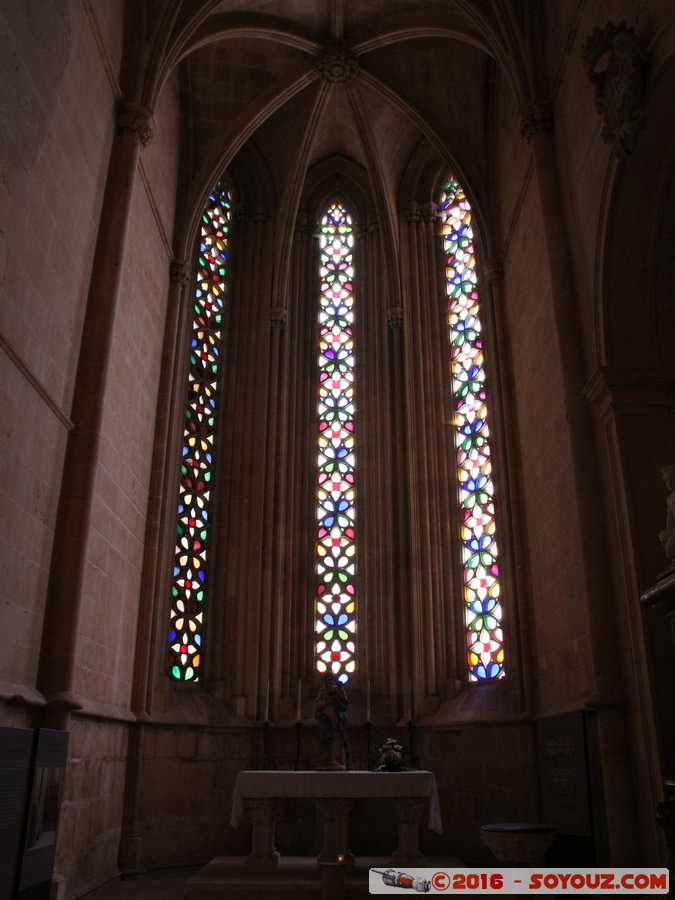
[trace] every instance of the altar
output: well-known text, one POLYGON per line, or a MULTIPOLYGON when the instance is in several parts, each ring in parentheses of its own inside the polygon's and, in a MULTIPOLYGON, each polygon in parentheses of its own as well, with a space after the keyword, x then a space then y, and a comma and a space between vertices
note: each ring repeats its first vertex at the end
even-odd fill
POLYGON ((275 868, 279 862, 279 855, 274 846, 274 827, 277 801, 282 798, 316 798, 319 813, 323 826, 323 845, 317 862, 342 862, 353 865, 354 860, 348 845, 349 813, 356 798, 391 798, 398 825, 398 845, 392 854, 391 863, 397 865, 426 865, 419 847, 419 828, 424 810, 428 806, 428 828, 442 834, 439 799, 434 773, 426 771, 397 772, 327 771, 242 771, 238 775, 234 791, 230 824, 238 828, 246 806, 253 825, 251 853, 246 862, 248 866, 263 869, 275 868))

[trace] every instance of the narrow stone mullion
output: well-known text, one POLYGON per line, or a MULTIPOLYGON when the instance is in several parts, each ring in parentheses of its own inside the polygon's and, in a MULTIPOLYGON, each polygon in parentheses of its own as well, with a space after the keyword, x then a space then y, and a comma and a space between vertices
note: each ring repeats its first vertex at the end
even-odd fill
POLYGON ((387 314, 390 336, 391 358, 390 431, 393 450, 391 457, 391 470, 394 476, 387 488, 392 510, 392 520, 396 523, 393 536, 393 554, 396 558, 397 566, 392 557, 392 573, 391 594, 387 604, 383 602, 382 615, 388 626, 386 632, 389 652, 383 662, 383 684, 394 705, 401 688, 399 659, 402 655, 408 640, 404 633, 408 625, 408 605, 412 581, 410 571, 411 552, 410 547, 411 534, 410 521, 409 492, 410 482, 407 469, 408 434, 407 423, 407 406, 405 366, 405 311, 403 307, 389 307, 387 314))
MULTIPOLYGON (((412 679, 412 692, 417 696, 424 677, 426 607, 428 600, 426 593, 426 514, 426 437, 424 426, 426 419, 426 399, 424 395, 424 359, 426 352, 423 329, 423 284, 419 263, 423 247, 420 237, 420 210, 415 203, 415 209, 408 212, 410 244, 410 265, 408 295, 409 322, 406 331, 406 357, 409 479, 410 486, 411 556, 411 591, 406 623, 410 636, 407 665, 398 689, 403 698, 408 694, 408 679, 412 679)), ((407 707, 404 699, 401 709, 407 707)))

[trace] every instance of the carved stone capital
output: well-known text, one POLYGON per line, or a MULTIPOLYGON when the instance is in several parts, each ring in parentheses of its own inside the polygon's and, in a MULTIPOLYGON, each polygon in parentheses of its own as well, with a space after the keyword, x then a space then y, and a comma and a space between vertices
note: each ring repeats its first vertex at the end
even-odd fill
POLYGON ((152 112, 139 104, 123 101, 119 103, 117 114, 117 133, 131 133, 138 137, 143 147, 147 147, 151 142, 155 133, 155 121, 152 112))
POLYGON ((188 282, 191 272, 191 266, 183 260, 175 260, 171 263, 170 270, 170 279, 171 283, 176 283, 185 286, 188 282))
POLYGON ((496 257, 485 259, 482 267, 482 271, 485 278, 489 283, 495 283, 503 280, 504 274, 504 267, 502 261, 496 257))
POLYGON ((296 220, 294 228, 295 233, 306 238, 313 238, 318 229, 316 223, 310 221, 309 217, 304 214, 300 214, 296 220))
POLYGON ((248 812, 252 822, 256 824, 268 823, 273 819, 276 807, 276 799, 272 798, 249 798, 246 802, 248 812))
POLYGON ((357 240, 364 240, 373 237, 379 230, 379 223, 374 220, 369 220, 364 226, 357 223, 354 227, 354 233, 357 240))
POLYGON ((440 210, 437 204, 433 202, 428 202, 420 205, 420 210, 422 219, 425 223, 430 224, 441 221, 442 217, 440 210))
POLYGON ((422 211, 419 204, 413 201, 408 206, 405 211, 406 221, 410 224, 418 224, 422 219, 422 211))
POLYGON ((389 328, 392 330, 400 329, 403 325, 404 309, 401 307, 392 307, 387 309, 387 316, 389 328))
POLYGON ((272 329, 282 330, 286 324, 287 313, 285 309, 280 307, 272 307, 270 310, 270 321, 272 329))
POLYGON ((627 27, 625 20, 616 25, 609 20, 603 29, 596 27, 586 41, 582 54, 582 61, 588 77, 595 88, 594 101, 597 112, 603 117, 602 137, 604 142, 612 146, 612 150, 620 160, 633 152, 638 132, 644 127, 644 111, 642 105, 644 90, 644 66, 645 58, 633 29, 627 27))
POLYGON ((529 144, 532 138, 539 134, 552 134, 554 125, 554 120, 553 109, 551 103, 547 101, 535 101, 522 108, 521 113, 521 135, 529 144))
POLYGON ((232 218, 239 228, 245 228, 252 220, 251 212, 243 206, 238 206, 233 211, 232 218))
POLYGON ((322 53, 317 62, 317 67, 322 78, 329 83, 339 84, 351 81, 356 75, 359 69, 357 58, 351 53, 341 46, 334 46, 328 48, 322 53))
POLYGON ((406 822, 415 823, 419 822, 426 805, 426 798, 422 797, 400 797, 392 799, 396 811, 398 820, 406 822))

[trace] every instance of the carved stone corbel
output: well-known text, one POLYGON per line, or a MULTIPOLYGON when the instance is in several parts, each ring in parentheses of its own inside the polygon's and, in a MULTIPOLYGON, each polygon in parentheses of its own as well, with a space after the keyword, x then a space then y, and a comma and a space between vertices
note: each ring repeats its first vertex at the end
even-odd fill
POLYGON ((504 267, 502 261, 495 257, 487 258, 483 263, 482 268, 483 275, 488 283, 494 283, 502 281, 504 277, 504 267))
POLYGON ((521 111, 521 135, 529 144, 534 136, 540 134, 552 134, 554 125, 554 120, 553 109, 551 103, 547 101, 537 101, 527 104, 521 111))
POLYGON ((117 118, 117 130, 121 133, 131 133, 137 136, 144 148, 150 144, 155 134, 155 121, 152 112, 139 104, 123 101, 118 105, 117 118))
POLYGON ((602 138, 605 143, 610 144, 615 155, 621 160, 633 152, 638 132, 645 126, 642 100, 644 92, 644 77, 643 73, 645 58, 633 29, 628 27, 624 20, 617 25, 609 21, 603 29, 597 27, 587 39, 582 54, 582 60, 588 77, 595 88, 594 99, 596 109, 603 118, 602 138))
POLYGON ((171 283, 176 283, 184 287, 188 282, 191 272, 191 266, 183 260, 174 260, 170 266, 170 279, 171 283))

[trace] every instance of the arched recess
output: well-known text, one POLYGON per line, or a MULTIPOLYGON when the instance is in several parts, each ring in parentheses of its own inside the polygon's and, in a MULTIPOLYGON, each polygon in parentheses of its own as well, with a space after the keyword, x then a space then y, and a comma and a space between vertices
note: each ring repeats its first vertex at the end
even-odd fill
MULTIPOLYGON (((383 595, 383 585, 390 585, 392 553, 389 546, 391 490, 386 459, 391 452, 388 426, 389 398, 386 371, 386 317, 387 277, 383 267, 381 223, 377 220, 368 172, 350 159, 333 155, 316 164, 308 171, 299 207, 299 219, 293 243, 293 267, 302 277, 295 281, 289 299, 289 336, 298 329, 308 353, 304 371, 309 377, 306 406, 300 413, 311 437, 307 461, 308 487, 313 504, 307 526, 312 539, 308 570, 307 591, 312 617, 314 613, 314 542, 316 535, 316 452, 319 314, 319 243, 314 237, 318 223, 332 202, 343 204, 353 220, 354 232, 355 361, 357 460, 357 603, 356 670, 350 677, 350 685, 363 695, 370 681, 374 712, 379 712, 379 697, 389 689, 389 673, 384 674, 385 662, 396 658, 391 617, 382 616, 379 605, 387 600, 383 595)), ((311 679, 315 679, 313 629, 307 629, 309 641, 303 648, 312 661, 311 679)), ((295 370, 292 378, 302 378, 302 372, 295 370)))
POLYGON ((471 206, 489 408, 492 473, 497 509, 500 578, 507 659, 504 678, 474 683, 468 681, 460 541, 460 519, 457 498, 448 323, 448 305, 440 203, 444 185, 454 173, 431 145, 422 142, 412 157, 400 185, 399 206, 402 233, 401 274, 403 289, 403 354, 406 389, 406 432, 410 507, 405 518, 410 527, 413 651, 426 642, 434 648, 425 672, 412 668, 420 702, 435 721, 483 717, 486 713, 468 696, 477 691, 491 695, 492 714, 509 717, 522 714, 529 707, 529 678, 522 651, 522 627, 527 618, 527 579, 516 576, 523 561, 516 558, 522 520, 517 487, 508 481, 519 457, 515 433, 508 426, 508 401, 512 376, 507 341, 501 304, 501 264, 485 250, 495 244, 480 213, 481 199, 471 206))
MULTIPOLYGON (((234 635, 245 626, 236 619, 236 606, 227 603, 232 594, 248 596, 249 587, 237 554, 237 543, 242 541, 241 529, 232 528, 246 499, 239 495, 241 465, 254 466, 255 454, 246 453, 246 447, 259 447, 265 428, 251 412, 254 398, 265 394, 270 341, 269 310, 264 300, 269 296, 270 272, 264 261, 270 257, 268 218, 274 217, 274 191, 266 168, 254 145, 249 145, 224 175, 232 196, 232 214, 228 246, 230 261, 224 324, 222 382, 225 386, 216 437, 217 445, 211 554, 220 561, 211 565, 211 595, 206 623, 206 655, 202 683, 191 687, 192 701, 172 691, 166 675, 165 655, 172 544, 175 538, 175 520, 185 402, 190 323, 194 302, 198 247, 196 224, 186 236, 186 256, 172 267, 172 296, 165 334, 153 468, 153 489, 150 501, 134 685, 135 708, 150 715, 157 698, 171 692, 170 706, 188 704, 205 715, 210 703, 209 692, 221 698, 228 678, 234 635), (245 376, 238 359, 256 357, 253 378, 245 376), (252 327, 257 317, 266 327, 252 327), (148 679, 148 671, 154 671, 154 678, 148 679)), ((195 202, 200 206, 191 218, 199 223, 207 195, 203 195, 195 202)), ((263 418, 268 404, 258 404, 263 418)))
POLYGON ((623 637, 626 683, 631 699, 629 710, 638 752, 651 761, 641 774, 641 790, 656 801, 661 796, 661 781, 675 771, 675 725, 672 718, 672 698, 675 687, 672 639, 662 612, 638 604, 637 597, 654 584, 667 563, 658 536, 665 523, 665 501, 668 491, 661 479, 662 466, 675 464, 675 312, 675 269, 672 250, 675 240, 675 138, 671 127, 675 111, 675 56, 655 66, 644 100, 644 129, 639 133, 633 154, 620 162, 610 161, 604 230, 599 255, 600 284, 597 294, 595 332, 598 366, 586 390, 597 411, 604 454, 603 464, 610 528, 617 538, 612 541, 614 580, 618 597, 617 623, 623 637))
POLYGON ((658 82, 650 87, 645 106, 646 127, 639 135, 634 153, 619 166, 613 186, 604 246, 601 324, 601 364, 614 367, 670 366, 675 338, 675 319, 672 302, 674 282, 672 259, 672 249, 675 237, 675 137, 670 126, 675 115, 675 60, 662 69, 658 82))

